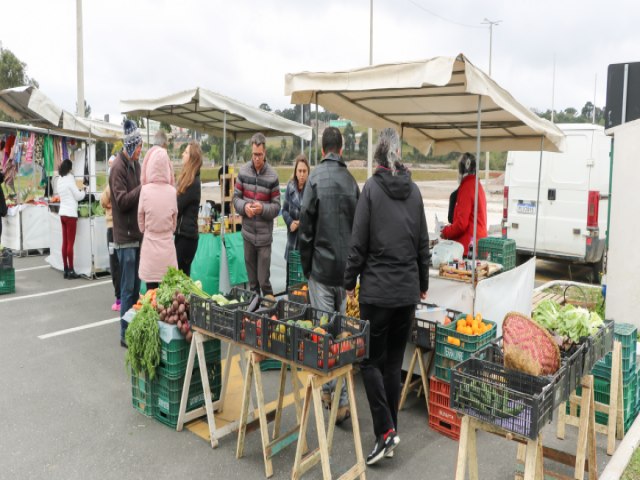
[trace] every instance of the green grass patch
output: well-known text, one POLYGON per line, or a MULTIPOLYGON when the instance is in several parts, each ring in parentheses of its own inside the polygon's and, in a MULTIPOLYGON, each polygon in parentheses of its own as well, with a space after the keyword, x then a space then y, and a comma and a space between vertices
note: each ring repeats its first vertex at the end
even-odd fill
POLYGON ((630 461, 621 478, 621 480, 640 480, 640 449, 636 449, 632 456, 630 461))

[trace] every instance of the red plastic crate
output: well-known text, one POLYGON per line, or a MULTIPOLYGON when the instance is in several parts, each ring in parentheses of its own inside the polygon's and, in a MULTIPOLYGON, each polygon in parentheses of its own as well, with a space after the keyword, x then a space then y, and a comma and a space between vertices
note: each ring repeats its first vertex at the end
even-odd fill
MULTIPOLYGON (((428 423, 431 428, 452 439, 457 441, 460 437, 461 423, 461 419, 457 412, 447 407, 429 401, 429 418, 428 423)), ((437 393, 435 395, 443 395, 437 393)))
POLYGON ((440 380, 433 376, 430 378, 429 397, 429 403, 443 407, 450 408, 450 384, 440 380))

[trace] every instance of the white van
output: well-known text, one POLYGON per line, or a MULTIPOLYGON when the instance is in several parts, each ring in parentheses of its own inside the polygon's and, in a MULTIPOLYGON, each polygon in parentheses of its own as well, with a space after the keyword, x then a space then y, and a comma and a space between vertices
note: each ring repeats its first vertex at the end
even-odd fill
POLYGON ((589 124, 558 124, 566 136, 565 152, 561 153, 543 152, 539 204, 537 198, 540 152, 526 152, 514 151, 508 153, 505 174, 502 231, 503 238, 515 239, 519 259, 532 254, 534 246, 535 215, 538 210, 538 221, 536 255, 543 258, 559 259, 593 265, 594 282, 601 271, 604 251, 608 209, 611 139, 605 135, 603 127, 589 124))

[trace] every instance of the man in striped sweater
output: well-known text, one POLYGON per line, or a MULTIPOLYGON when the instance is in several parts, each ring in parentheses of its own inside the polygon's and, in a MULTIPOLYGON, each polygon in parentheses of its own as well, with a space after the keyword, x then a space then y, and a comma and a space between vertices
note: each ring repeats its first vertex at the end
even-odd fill
POLYGON ((244 217, 242 224, 242 233, 244 244, 245 263, 251 289, 263 295, 273 295, 273 291, 270 281, 270 269, 274 219, 278 216, 280 209, 280 197, 279 182, 277 173, 271 166, 266 163, 266 139, 263 134, 257 133, 251 138, 252 154, 252 159, 241 167, 236 181, 233 200, 235 210, 244 217))

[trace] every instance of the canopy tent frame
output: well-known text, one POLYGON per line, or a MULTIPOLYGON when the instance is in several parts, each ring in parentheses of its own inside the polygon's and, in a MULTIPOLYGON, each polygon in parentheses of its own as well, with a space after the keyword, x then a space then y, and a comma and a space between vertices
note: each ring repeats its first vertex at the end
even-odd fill
MULTIPOLYGON (((182 91, 175 94, 155 99, 141 100, 125 100, 120 102, 120 111, 125 114, 147 117, 147 123, 150 119, 211 134, 222 134, 223 142, 222 177, 221 190, 222 196, 226 190, 226 168, 227 136, 233 139, 234 162, 236 157, 236 142, 257 133, 269 133, 277 135, 298 136, 307 141, 312 139, 312 128, 281 117, 276 114, 252 107, 222 95, 200 87, 190 90, 182 91), (215 117, 221 115, 221 119, 215 117)), ((223 271, 227 266, 224 244, 225 226, 222 220, 220 233, 222 248, 222 256, 220 276, 221 280, 228 280, 223 271)), ((225 213, 224 200, 222 202, 222 217, 225 213)))
MULTIPOLYGON (((484 140, 485 150, 537 150, 539 141, 542 163, 542 150, 561 151, 564 147, 564 135, 554 124, 538 117, 521 105, 505 90, 472 64, 464 55, 460 54, 456 58, 438 57, 426 61, 372 66, 343 72, 305 72, 285 75, 285 94, 291 95, 291 103, 304 103, 313 100, 328 110, 361 124, 378 128, 390 127, 399 130, 402 139, 420 150, 441 154, 453 151, 472 151, 474 146, 478 160, 484 140), (470 103, 477 98, 477 107, 473 110, 470 103), (483 110, 483 97, 487 104, 483 110)), ((479 181, 476 164, 473 245, 476 246, 479 181)), ((475 268, 472 272, 472 282, 475 298, 476 276, 475 268)), ((477 251, 473 248, 472 258, 475 266, 477 251)), ((538 181, 538 198, 541 185, 538 181)))

